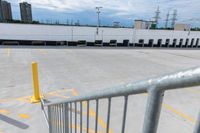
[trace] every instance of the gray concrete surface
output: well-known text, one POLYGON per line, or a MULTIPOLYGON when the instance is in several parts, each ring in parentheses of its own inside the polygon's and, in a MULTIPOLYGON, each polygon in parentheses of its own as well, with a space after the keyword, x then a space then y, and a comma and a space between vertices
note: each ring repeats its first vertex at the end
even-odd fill
MULTIPOLYGON (((48 130, 39 104, 31 104, 29 101, 29 96, 33 95, 31 68, 31 61, 37 61, 39 65, 40 88, 47 98, 56 99, 65 99, 76 95, 75 92, 79 95, 99 89, 103 89, 109 87, 135 81, 141 80, 175 71, 193 67, 200 66, 200 54, 199 50, 157 49, 120 49, 76 48, 44 47, 27 47, 23 46, 19 47, 13 46, 7 47, 0 47, 0 114, 5 117, 0 117, 0 133, 47 133, 48 130)), ((198 111, 200 108, 200 88, 198 87, 166 92, 159 125, 158 133, 192 133, 193 127, 197 118, 198 111)), ((129 97, 127 122, 126 127, 126 133, 140 133, 142 126, 147 96, 145 95, 138 95, 129 97)), ((111 112, 111 125, 112 133, 119 133, 121 130, 122 109, 123 105, 123 98, 114 98, 113 100, 111 112)), ((105 133, 106 114, 107 100, 100 100, 100 116, 104 122, 99 123, 99 132, 105 133)), ((93 118, 91 118, 91 124, 90 128, 92 133, 94 129, 93 118)), ((95 104, 91 101, 91 109, 95 110, 95 104)))

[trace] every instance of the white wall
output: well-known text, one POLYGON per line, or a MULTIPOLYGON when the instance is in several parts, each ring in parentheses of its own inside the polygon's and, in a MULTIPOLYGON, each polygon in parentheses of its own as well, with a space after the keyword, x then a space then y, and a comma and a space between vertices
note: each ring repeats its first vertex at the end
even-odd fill
POLYGON ((166 39, 170 39, 170 43, 172 43, 173 39, 177 39, 178 44, 181 38, 185 39, 184 40, 183 44, 187 38, 191 41, 192 38, 195 38, 194 42, 195 44, 197 38, 200 38, 200 32, 177 31, 159 30, 137 30, 130 28, 100 28, 99 31, 99 35, 96 35, 96 27, 86 27, 66 26, 44 25, 21 24, 10 24, 0 23, 0 39, 5 40, 5 39, 10 40, 24 40, 57 41, 72 41, 85 40, 89 42, 93 42, 96 40, 103 40, 104 42, 108 42, 111 40, 118 40, 116 41, 122 44, 123 40, 128 40, 132 43, 137 43, 140 39, 144 39, 144 43, 148 43, 149 39, 154 39, 154 43, 157 44, 158 39, 162 39, 162 43, 164 44, 166 40, 166 39))
POLYGON ((158 39, 162 39, 162 44, 165 44, 166 39, 170 39, 170 44, 174 43, 173 42, 173 39, 177 39, 177 43, 179 43, 180 39, 184 39, 183 43, 185 43, 185 42, 188 37, 189 41, 189 45, 190 43, 192 38, 196 39, 195 40, 194 43, 198 37, 199 39, 200 37, 200 32, 196 32, 180 31, 175 31, 169 30, 171 31, 165 30, 137 30, 136 33, 136 42, 140 41, 138 40, 140 39, 144 39, 144 42, 147 43, 148 43, 149 39, 154 39, 154 43, 157 43, 158 39))

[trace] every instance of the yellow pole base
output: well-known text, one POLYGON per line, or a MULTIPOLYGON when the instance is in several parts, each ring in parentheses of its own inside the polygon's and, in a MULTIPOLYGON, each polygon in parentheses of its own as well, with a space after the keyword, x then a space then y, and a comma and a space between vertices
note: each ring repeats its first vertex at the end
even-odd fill
POLYGON ((35 97, 33 95, 30 100, 31 100, 31 103, 39 103, 40 101, 40 99, 35 99, 35 97))

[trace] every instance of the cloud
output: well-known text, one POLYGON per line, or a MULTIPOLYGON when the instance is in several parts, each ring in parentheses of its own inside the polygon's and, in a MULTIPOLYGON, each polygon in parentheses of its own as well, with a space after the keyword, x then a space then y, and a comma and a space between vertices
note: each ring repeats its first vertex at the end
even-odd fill
MULTIPOLYGON (((67 11, 74 12, 86 10, 95 10, 93 9, 97 6, 101 6, 104 7, 105 10, 111 10, 119 12, 133 14, 130 12, 134 11, 135 12, 139 11, 136 9, 142 9, 142 7, 145 7, 147 10, 148 4, 149 4, 153 3, 146 0, 141 1, 139 0, 25 0, 36 7, 48 9, 52 9, 58 11, 67 11)), ((18 2, 20 2, 25 1, 23 0, 18 0, 18 2)))
MULTIPOLYGON (((200 16, 199 11, 200 13, 200 4, 199 0, 145 0, 26 0, 27 2, 31 3, 34 8, 38 8, 50 10, 57 12, 74 13, 79 13, 87 11, 95 12, 95 7, 98 6, 103 6, 102 13, 104 16, 112 18, 112 17, 125 18, 128 20, 131 18, 140 19, 145 19, 149 20, 153 18, 155 10, 158 5, 160 6, 161 15, 161 20, 164 21, 167 13, 169 10, 171 15, 172 14, 174 9, 178 9, 178 21, 183 22, 197 23, 197 18, 199 18, 200 16)), ((11 1, 20 2, 25 1, 23 0, 9 0, 11 1)))

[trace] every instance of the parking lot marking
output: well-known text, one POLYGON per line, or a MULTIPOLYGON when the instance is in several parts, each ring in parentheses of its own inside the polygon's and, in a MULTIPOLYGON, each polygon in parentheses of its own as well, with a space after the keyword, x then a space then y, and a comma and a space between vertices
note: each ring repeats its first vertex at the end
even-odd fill
MULTIPOLYGON (((165 103, 163 103, 162 106, 173 113, 179 116, 180 117, 181 117, 186 120, 192 123, 193 124, 197 123, 195 122, 197 121, 193 118, 175 109, 169 105, 165 103)), ((148 96, 148 93, 143 94, 146 96, 148 96)))
POLYGON ((44 55, 47 55, 47 51, 42 49, 39 49, 39 52, 44 55))
POLYGON ((70 97, 58 94, 57 92, 52 92, 54 93, 48 93, 48 95, 56 96, 57 97, 64 98, 65 99, 70 98, 70 97))
MULTIPOLYGON (((89 133, 95 133, 95 131, 96 130, 89 128, 89 133)), ((88 129, 84 127, 82 128, 84 132, 88 131, 86 130, 88 129)), ((78 125, 76 125, 78 129, 79 128, 80 130, 80 125, 76 124, 78 125)), ((73 123, 72 128, 76 128, 74 124, 73 123)), ((104 132, 98 131, 96 132, 98 133, 102 133, 104 132)))
POLYGON ((190 93, 200 94, 200 90, 190 88, 186 90, 188 91, 192 92, 190 93))
MULTIPOLYGON (((19 101, 27 103, 30 103, 30 100, 31 96, 22 96, 24 97, 15 98, 1 99, 0 98, 0 103, 5 103, 15 101, 19 101)), ((65 89, 61 90, 58 90, 49 92, 43 95, 46 97, 51 96, 49 95, 53 95, 61 98, 68 98, 68 97, 58 94, 59 93, 63 92, 61 93, 66 92, 72 92, 72 89, 65 89)))
POLYGON ((7 56, 10 57, 11 50, 10 49, 6 49, 7 56))
POLYGON ((7 115, 11 114, 10 113, 10 111, 4 109, 0 109, 0 114, 7 115))
MULTIPOLYGON (((65 92, 71 92, 73 96, 77 96, 78 94, 76 90, 72 89, 62 89, 64 90, 59 90, 46 93, 45 95, 47 96, 51 95, 57 97, 63 98, 66 99, 70 97, 64 95, 58 94, 62 92, 62 93, 65 92)), ((23 96, 25 97, 14 98, 8 99, 4 99, 0 101, 3 102, 10 102, 14 101, 18 100, 16 101, 21 101, 26 103, 30 103, 29 100, 30 96, 23 96)), ((30 115, 26 114, 18 114, 19 117, 23 119, 30 119, 31 117, 30 115)), ((103 128, 106 128, 106 124, 104 123, 102 118, 99 117, 98 120, 100 124, 103 128)), ((8 114, 12 113, 7 110, 1 109, 0 112, 1 113, 5 115, 10 115, 8 114)), ((96 114, 91 108, 89 111, 90 112, 90 116, 95 117, 95 113, 96 114)), ((91 129, 90 127, 89 132, 90 133, 95 133, 94 129, 91 129)), ((83 127, 83 131, 86 131, 86 128, 83 127)), ((113 133, 110 129, 109 133, 113 133)), ((98 133, 103 133, 100 131, 98 131, 98 133)), ((85 115, 87 114, 83 112, 84 116, 85 115)), ((88 104, 84 103, 82 103, 86 105, 88 104)), ((70 109, 73 111, 76 111, 72 109, 70 109)), ((79 125, 77 125, 78 129, 79 127, 79 125)), ((75 127, 75 126, 73 127, 74 129, 75 127)))
MULTIPOLYGON (((98 122, 105 130, 107 127, 107 125, 106 124, 101 117, 98 117, 98 122)), ((90 109, 89 110, 89 115, 93 117, 97 116, 96 115, 96 112, 94 110, 90 109)), ((79 95, 77 91, 74 89, 73 88, 72 95, 74 96, 78 96, 79 95)), ((83 102, 83 106, 86 107, 87 107, 87 103, 85 102, 83 102)), ((109 133, 113 133, 113 130, 111 129, 109 129, 109 133)))
MULTIPOLYGON (((193 118, 175 109, 169 105, 165 103, 163 103, 163 107, 164 107, 175 114, 194 124, 195 124, 196 120, 193 118)), ((66 96, 59 94, 59 92, 71 92, 73 96, 77 96, 79 95, 77 91, 74 89, 63 89, 65 90, 60 90, 49 92, 44 95, 48 96, 50 95, 66 99, 70 97, 66 96)), ((24 96, 26 97, 22 97, 14 99, 6 99, 0 100, 0 102, 8 102, 14 100, 16 100, 24 102, 29 103, 29 100, 28 100, 30 96, 24 96)), ((105 129, 107 128, 106 124, 100 116, 98 119, 98 123, 105 129)), ((0 113, 7 115, 10 114, 10 111, 2 109, 0 109, 0 113)), ((93 117, 95 117, 96 113, 94 110, 90 109, 89 110, 89 115, 93 117)), ((19 114, 19 117, 26 119, 30 118, 31 117, 26 114, 19 114)), ((87 107, 87 103, 85 102, 83 102, 83 106, 87 107)), ((110 129, 109 133, 113 133, 114 132, 110 129)), ((147 95, 146 93, 145 95, 147 95)))
MULTIPOLYGON (((175 109, 169 105, 165 103, 163 103, 163 107, 186 120, 194 124, 195 124, 196 120, 193 118, 175 109)), ((73 96, 77 96, 79 95, 77 91, 74 89, 64 89, 62 90, 58 90, 46 93, 45 96, 47 96, 47 97, 51 95, 52 96, 58 97, 66 99, 70 97, 66 96, 59 94, 61 92, 71 92, 73 96)), ((26 103, 30 103, 30 100, 29 100, 31 96, 25 96, 25 97, 7 99, 4 99, 0 100, 0 103, 8 102, 15 101, 13 100, 21 101, 26 103)), ((107 128, 106 124, 100 116, 98 119, 98 123, 105 129, 107 128)), ((10 111, 4 109, 0 109, 0 113, 7 115, 11 114, 10 113, 10 111)), ((89 115, 93 117, 95 117, 96 113, 96 112, 91 109, 89 109, 89 115)), ((20 118, 29 118, 25 116, 27 115, 20 114, 22 115, 18 115, 22 117, 20 118)), ((87 107, 87 102, 83 102, 83 106, 87 107)), ((113 133, 114 132, 110 129, 109 133, 113 133)), ((149 94, 143 94, 146 96, 149 94)), ((196 91, 197 90, 192 90, 192 91, 196 91)), ((191 91, 191 89, 189 90, 191 91)), ((86 113, 85 114, 86 116, 86 113)))
POLYGON ((26 114, 19 114, 18 116, 21 118, 25 119, 29 119, 30 117, 30 115, 26 114))
POLYGON ((194 124, 196 123, 196 120, 189 116, 179 111, 168 105, 164 103, 163 102, 163 106, 167 109, 179 116, 185 119, 186 120, 190 121, 193 125, 194 124))

